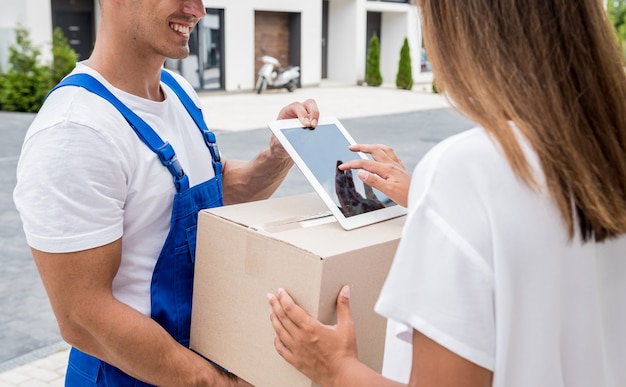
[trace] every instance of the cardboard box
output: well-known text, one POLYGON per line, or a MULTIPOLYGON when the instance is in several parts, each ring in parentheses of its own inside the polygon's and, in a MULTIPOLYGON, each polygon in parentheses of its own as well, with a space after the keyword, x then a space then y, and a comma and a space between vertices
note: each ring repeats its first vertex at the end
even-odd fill
POLYGON ((255 202, 206 210, 199 214, 191 330, 191 348, 257 387, 288 387, 311 386, 312 382, 280 357, 273 346, 274 333, 269 318, 269 305, 266 298, 267 292, 275 293, 279 287, 285 288, 300 306, 326 324, 334 324, 336 320, 336 299, 342 285, 351 285, 351 306, 357 334, 359 359, 380 373, 383 357, 386 320, 375 313, 373 308, 397 248, 405 216, 350 231, 344 231, 332 216, 318 217, 328 210, 316 193, 302 195, 255 202))

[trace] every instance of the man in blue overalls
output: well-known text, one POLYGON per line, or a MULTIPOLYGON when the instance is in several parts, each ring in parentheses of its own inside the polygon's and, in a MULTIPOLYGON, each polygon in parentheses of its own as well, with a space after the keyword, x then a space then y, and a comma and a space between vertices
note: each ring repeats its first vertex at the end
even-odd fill
MULTIPOLYGON (((183 59, 189 52, 188 42, 191 30, 205 13, 202 0, 101 0, 101 21, 93 53, 87 61, 79 63, 73 73, 50 94, 26 136, 18 168, 18 182, 13 197, 22 218, 26 235, 64 339, 72 345, 66 380, 68 386, 144 386, 245 385, 243 381, 229 375, 188 349, 197 214, 200 209, 270 197, 293 164, 276 139, 251 162, 221 159, 213 134, 205 126, 194 89, 180 76, 161 69, 165 58, 183 59)), ((299 118, 305 126, 315 127, 319 113, 314 100, 285 106, 277 118, 299 118)))

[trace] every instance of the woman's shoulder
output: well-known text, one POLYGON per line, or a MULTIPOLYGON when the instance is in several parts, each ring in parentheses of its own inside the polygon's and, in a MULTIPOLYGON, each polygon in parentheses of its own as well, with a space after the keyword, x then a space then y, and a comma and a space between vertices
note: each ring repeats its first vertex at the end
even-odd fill
POLYGON ((420 176, 422 180, 430 181, 436 178, 460 179, 464 180, 468 177, 486 173, 501 164, 505 159, 495 142, 484 129, 477 127, 449 137, 434 146, 417 165, 414 174, 420 176))
POLYGON ((499 147, 497 142, 482 128, 477 127, 447 138, 432 148, 417 165, 414 171, 410 191, 409 206, 422 202, 427 201, 431 204, 456 202, 461 203, 470 201, 481 202, 489 201, 489 196, 495 192, 499 192, 506 187, 513 189, 517 186, 517 179, 504 154, 499 147))
POLYGON ((476 127, 449 137, 445 139, 433 147, 426 155, 422 161, 425 164, 436 165, 441 168, 449 166, 453 166, 455 170, 463 165, 485 162, 489 162, 494 158, 500 158, 500 153, 495 142, 483 128, 476 127))

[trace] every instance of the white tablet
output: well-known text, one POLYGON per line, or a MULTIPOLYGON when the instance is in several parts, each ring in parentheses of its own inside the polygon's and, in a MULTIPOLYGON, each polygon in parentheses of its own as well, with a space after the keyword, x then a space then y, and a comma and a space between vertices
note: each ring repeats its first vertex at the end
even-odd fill
POLYGON ((365 184, 358 178, 356 170, 341 171, 336 167, 342 163, 360 158, 367 159, 365 154, 348 150, 348 146, 356 143, 337 119, 332 117, 320 117, 317 129, 304 128, 298 119, 281 120, 269 122, 268 127, 277 138, 343 228, 348 230, 386 220, 406 214, 406 209, 393 201, 381 192, 365 184))

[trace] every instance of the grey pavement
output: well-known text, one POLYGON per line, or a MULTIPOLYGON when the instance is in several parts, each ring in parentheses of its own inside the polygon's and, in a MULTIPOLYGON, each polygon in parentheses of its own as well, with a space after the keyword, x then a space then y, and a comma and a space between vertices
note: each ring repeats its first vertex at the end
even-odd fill
POLYGON ((18 157, 25 131, 35 115, 31 114, 0 112, 0 133, 2 137, 2 147, 0 147, 0 295, 0 350, 0 373, 4 362, 56 343, 60 340, 50 306, 24 238, 20 220, 12 201, 12 191, 15 185, 15 171, 18 157))
MULTIPOLYGON (((408 169, 412 169, 420 159, 434 144, 451 135, 470 128, 474 124, 451 109, 443 97, 430 93, 430 85, 427 76, 410 91, 397 90, 391 85, 375 88, 345 85, 324 81, 321 86, 298 89, 293 93, 282 91, 271 91, 259 95, 249 92, 234 93, 218 92, 201 94, 201 100, 209 127, 215 131, 220 148, 226 158, 249 159, 268 144, 270 136, 264 123, 273 119, 281 107, 294 100, 316 99, 322 114, 337 116, 358 143, 384 143, 393 147, 408 169)), ((16 183, 15 170, 25 132, 33 118, 33 114, 0 112, 0 135, 2 139, 0 150, 0 289, 0 386, 37 386, 62 385, 68 346, 62 341, 51 309, 24 237, 19 217, 12 200, 12 191, 16 183)), ((312 188, 295 167, 274 196, 283 196, 312 192, 312 188)))

